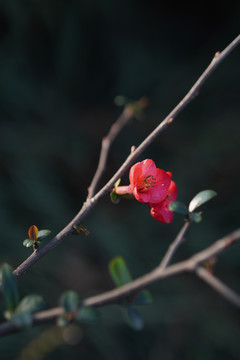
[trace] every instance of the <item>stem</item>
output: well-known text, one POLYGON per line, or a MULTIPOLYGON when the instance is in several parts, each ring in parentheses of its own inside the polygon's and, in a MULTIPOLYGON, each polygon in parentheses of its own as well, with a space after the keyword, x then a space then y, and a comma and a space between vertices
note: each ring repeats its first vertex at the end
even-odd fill
POLYGON ((88 197, 89 199, 93 197, 94 196, 97 185, 105 169, 107 161, 107 158, 111 144, 122 129, 129 121, 134 115, 134 112, 131 106, 129 106, 129 105, 125 107, 123 112, 117 120, 111 127, 108 134, 102 139, 102 145, 98 164, 97 169, 90 185, 88 189, 88 197))
POLYGON ((184 241, 184 237, 190 225, 190 221, 187 221, 183 226, 182 228, 173 242, 169 247, 159 266, 159 269, 163 269, 166 268, 172 259, 175 253, 178 248, 182 243, 184 241))

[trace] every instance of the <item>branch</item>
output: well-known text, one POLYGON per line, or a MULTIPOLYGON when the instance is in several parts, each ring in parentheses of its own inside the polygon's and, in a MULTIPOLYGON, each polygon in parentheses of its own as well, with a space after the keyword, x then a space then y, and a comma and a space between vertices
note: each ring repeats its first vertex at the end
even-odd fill
MULTIPOLYGON (((90 297, 84 300, 81 305, 86 306, 98 307, 118 303, 123 298, 129 295, 137 292, 152 284, 167 278, 187 272, 195 273, 233 304, 240 307, 240 296, 217 279, 200 266, 204 262, 221 253, 240 240, 240 228, 219 240, 209 247, 199 252, 188 259, 177 263, 170 266, 161 268, 158 266, 152 271, 125 285, 95 296, 90 297)), ((53 320, 63 313, 63 310, 60 306, 55 308, 40 312, 34 315, 33 320, 33 325, 37 325, 48 322, 53 320)), ((9 322, 7 322, 0 325, 0 337, 11 333, 20 331, 21 330, 9 322)))
POLYGON ((240 34, 221 52, 217 52, 209 65, 182 100, 180 102, 170 113, 152 132, 128 157, 119 169, 101 190, 94 196, 86 201, 79 212, 64 229, 59 232, 49 243, 33 252, 24 262, 15 269, 14 273, 17 277, 21 275, 44 256, 63 242, 66 237, 73 232, 73 226, 81 223, 97 204, 98 200, 102 198, 106 194, 111 191, 115 183, 126 171, 130 166, 139 156, 174 119, 193 99, 198 94, 201 87, 218 65, 222 62, 225 57, 229 55, 234 48, 240 43, 240 34))
POLYGON ((231 289, 221 281, 214 276, 207 270, 202 267, 197 267, 195 272, 197 276, 207 283, 209 285, 215 290, 221 294, 224 298, 236 306, 240 308, 240 295, 231 289))
POLYGON ((236 231, 217 241, 212 245, 204 250, 194 255, 188 259, 177 263, 162 269, 158 267, 151 272, 143 276, 120 288, 112 290, 108 292, 89 298, 84 301, 84 306, 100 306, 115 302, 123 297, 135 292, 143 289, 147 286, 155 282, 163 279, 168 277, 180 274, 184 272, 195 272, 198 265, 219 254, 238 241, 240 241, 240 229, 236 230, 236 231))
MULTIPOLYGON (((110 146, 112 144, 116 137, 122 129, 130 120, 134 116, 135 112, 134 106, 128 103, 123 112, 117 120, 111 127, 108 133, 102 140, 102 145, 98 164, 97 169, 90 185, 88 189, 88 199, 92 198, 95 193, 96 188, 103 173, 105 169, 110 146)), ((141 98, 136 102, 136 106, 138 106, 140 110, 147 106, 147 102, 145 98, 141 98)))
POLYGON ((174 255, 179 246, 181 245, 184 240, 184 237, 190 225, 190 221, 187 221, 183 226, 182 228, 175 239, 169 247, 159 266, 159 269, 163 269, 167 267, 174 255))

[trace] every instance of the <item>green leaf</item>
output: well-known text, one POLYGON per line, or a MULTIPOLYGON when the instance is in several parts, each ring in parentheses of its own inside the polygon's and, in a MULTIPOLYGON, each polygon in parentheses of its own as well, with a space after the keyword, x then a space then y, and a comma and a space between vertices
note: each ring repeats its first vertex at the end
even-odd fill
POLYGON ((189 216, 191 220, 197 223, 201 222, 202 220, 202 216, 200 212, 198 213, 190 213, 189 216))
POLYGON ((121 182, 121 178, 120 178, 115 182, 114 187, 115 188, 117 188, 119 186, 121 182))
POLYGON ((182 215, 184 215, 188 214, 188 212, 187 208, 183 203, 178 201, 175 201, 171 203, 170 202, 169 209, 170 210, 174 212, 178 213, 182 215))
POLYGON ((138 310, 134 307, 130 306, 126 309, 126 320, 129 325, 135 330, 139 331, 143 329, 144 325, 144 322, 142 317, 138 310))
POLYGON ((67 325, 68 325, 69 322, 64 314, 60 315, 57 319, 57 325, 61 327, 63 327, 67 325))
POLYGON ((26 328, 31 327, 32 323, 32 315, 28 312, 23 312, 14 314, 13 315, 10 320, 13 324, 21 328, 26 328))
POLYGON ((111 192, 110 195, 111 202, 114 204, 118 204, 119 203, 121 198, 120 199, 120 195, 119 197, 115 192, 111 192))
POLYGON ((45 302, 43 298, 39 295, 28 295, 22 299, 16 309, 15 313, 21 313, 25 312, 32 313, 40 311, 44 309, 45 307, 45 302))
POLYGON ((34 246, 33 245, 34 243, 35 242, 29 239, 25 239, 23 242, 23 246, 28 247, 34 246))
POLYGON ((75 320, 82 323, 92 323, 98 320, 100 316, 100 311, 94 308, 86 307, 81 307, 79 311, 75 317, 74 316, 74 320, 75 320))
POLYGON ((206 190, 199 192, 191 201, 188 208, 189 212, 192 212, 203 204, 207 202, 217 195, 217 194, 215 191, 211 190, 206 190))
POLYGON ((70 312, 70 313, 76 310, 78 310, 77 309, 79 305, 79 298, 77 293, 71 290, 69 290, 62 294, 61 298, 60 299, 60 303, 63 308, 64 308, 66 312, 70 312))
POLYGON ((38 234, 38 240, 41 240, 46 237, 51 233, 51 231, 46 229, 47 230, 40 230, 38 234))
POLYGON ((109 266, 109 272, 115 285, 118 287, 122 286, 125 284, 129 283, 132 279, 132 277, 128 269, 124 259, 120 256, 117 256, 110 261, 109 266))
POLYGON ((151 293, 147 290, 144 290, 140 292, 139 293, 135 299, 132 304, 135 305, 147 305, 152 304, 153 300, 151 293))
POLYGON ((19 296, 16 278, 12 271, 13 271, 12 267, 7 264, 4 264, 2 268, 2 290, 4 298, 6 302, 7 307, 12 313, 18 304, 19 300, 19 296))

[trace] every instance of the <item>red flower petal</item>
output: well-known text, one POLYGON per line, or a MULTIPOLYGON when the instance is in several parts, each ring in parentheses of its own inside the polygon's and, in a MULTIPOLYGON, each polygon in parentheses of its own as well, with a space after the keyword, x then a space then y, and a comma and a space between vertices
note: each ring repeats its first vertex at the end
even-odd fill
POLYGON ((139 180, 140 179, 152 174, 154 177, 156 173, 156 166, 152 159, 146 159, 145 161, 139 162, 132 166, 129 173, 129 177, 130 183, 132 186, 134 188, 137 182, 138 184, 139 180))
POLYGON ((165 201, 161 202, 163 203, 155 204, 154 204, 153 208, 152 206, 150 212, 153 217, 157 220, 164 223, 170 223, 173 221, 174 215, 172 211, 169 211, 167 202, 165 201))
POLYGON ((157 203, 165 199, 171 180, 170 176, 166 172, 162 170, 157 168, 154 162, 150 158, 143 161, 135 164, 130 170, 129 174, 129 178, 133 193, 136 199, 141 202, 146 203, 157 203))
POLYGON ((169 204, 174 201, 176 200, 177 196, 177 187, 174 181, 171 181, 167 194, 169 204))
POLYGON ((167 195, 165 200, 157 204, 149 204, 150 208, 150 212, 153 217, 159 221, 166 223, 171 223, 173 220, 174 215, 172 211, 169 210, 169 204, 177 199, 177 187, 174 181, 171 181, 171 183, 167 192, 167 195))

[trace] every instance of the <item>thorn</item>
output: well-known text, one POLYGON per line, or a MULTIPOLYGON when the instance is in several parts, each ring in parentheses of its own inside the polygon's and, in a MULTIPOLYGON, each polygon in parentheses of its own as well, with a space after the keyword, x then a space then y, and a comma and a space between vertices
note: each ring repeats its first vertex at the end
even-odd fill
POLYGON ((135 151, 136 147, 136 146, 133 145, 131 148, 131 153, 133 153, 135 151))

